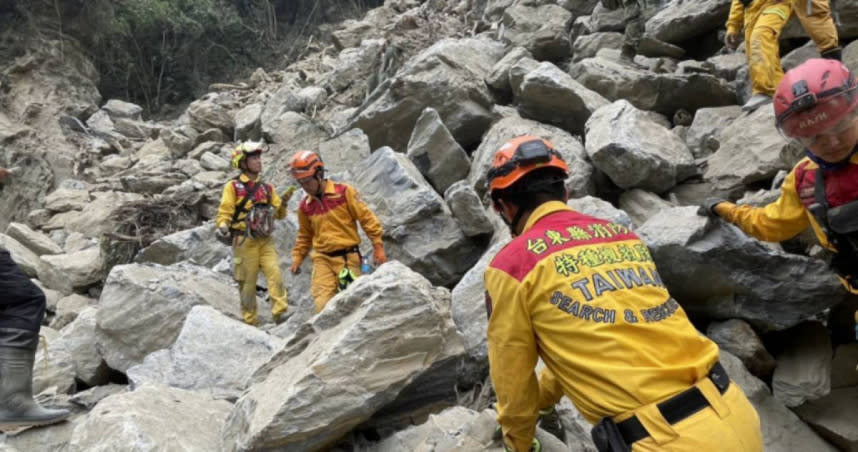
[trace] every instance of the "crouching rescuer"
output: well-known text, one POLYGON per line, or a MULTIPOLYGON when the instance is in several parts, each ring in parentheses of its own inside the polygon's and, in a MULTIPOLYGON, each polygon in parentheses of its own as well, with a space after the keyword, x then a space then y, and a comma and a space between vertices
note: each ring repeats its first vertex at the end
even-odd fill
POLYGON ((258 321, 256 295, 256 284, 260 268, 266 278, 274 322, 279 323, 284 320, 287 309, 287 294, 283 281, 273 238, 274 219, 286 218, 286 203, 291 195, 291 190, 284 191, 282 199, 270 184, 261 180, 262 165, 261 156, 265 148, 262 142, 246 142, 240 144, 232 151, 232 167, 241 170, 240 175, 225 184, 216 220, 217 235, 220 240, 232 246, 234 259, 234 276, 239 285, 241 313, 246 324, 256 325, 258 321))
POLYGON ((497 396, 498 421, 502 429, 504 446, 509 451, 541 450, 534 436, 539 411, 549 409, 565 394, 594 426, 591 434, 599 451, 695 451, 707 450, 762 451, 760 418, 740 388, 730 380, 719 361, 718 347, 695 329, 678 303, 668 293, 645 244, 625 226, 575 212, 566 205, 567 165, 549 141, 527 135, 513 138, 497 152, 487 178, 493 205, 515 238, 494 257, 485 274, 490 372, 497 396), (539 357, 547 367, 537 376, 534 370, 539 357))

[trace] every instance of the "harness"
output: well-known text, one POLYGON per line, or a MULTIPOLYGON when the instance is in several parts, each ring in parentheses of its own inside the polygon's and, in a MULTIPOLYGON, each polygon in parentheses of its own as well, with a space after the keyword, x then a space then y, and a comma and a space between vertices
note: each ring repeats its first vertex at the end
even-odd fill
POLYGON ((831 244, 836 248, 837 252, 831 262, 831 267, 849 282, 852 287, 858 287, 858 199, 833 208, 829 204, 826 196, 825 177, 825 170, 820 166, 815 172, 814 191, 815 202, 808 209, 817 221, 831 244))
MULTIPOLYGON (((245 225, 244 234, 244 238, 261 238, 270 236, 273 231, 273 207, 267 202, 254 202, 250 209, 245 209, 248 202, 255 197, 257 191, 261 187, 264 193, 266 200, 270 200, 271 195, 267 184, 259 180, 251 188, 247 189, 246 194, 237 205, 230 222, 230 226, 236 222, 242 213, 246 213, 244 221, 245 225)), ((233 183, 236 190, 239 184, 244 185, 239 176, 234 179, 233 183)), ((232 232, 236 234, 242 231, 231 227, 232 232)))
POLYGON ((357 279, 357 277, 348 267, 348 255, 351 254, 356 253, 361 257, 358 245, 353 247, 337 250, 330 252, 320 252, 320 253, 330 257, 342 257, 344 261, 344 268, 337 274, 338 289, 341 291, 345 290, 349 285, 357 279))

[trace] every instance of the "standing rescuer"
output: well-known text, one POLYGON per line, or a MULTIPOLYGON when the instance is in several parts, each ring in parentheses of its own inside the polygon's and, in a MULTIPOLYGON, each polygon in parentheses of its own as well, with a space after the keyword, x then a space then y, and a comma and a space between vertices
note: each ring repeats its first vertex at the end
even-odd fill
POLYGON ((361 274, 361 257, 359 249, 360 239, 357 228, 358 221, 372 243, 374 263, 378 266, 387 260, 382 241, 382 227, 377 218, 360 197, 354 188, 346 184, 325 179, 323 161, 314 151, 300 150, 295 153, 290 162, 290 172, 307 194, 299 204, 298 214, 299 228, 292 254, 291 273, 298 273, 300 264, 313 248, 313 269, 311 290, 315 305, 315 312, 320 312, 331 298, 347 283, 361 274))
POLYGON ((549 142, 527 134, 509 141, 497 152, 487 178, 493 206, 512 231, 514 239, 495 256, 485 273, 489 360, 491 376, 497 396, 498 417, 506 449, 518 451, 540 450, 534 434, 540 409, 550 408, 565 394, 594 426, 592 434, 599 451, 712 450, 761 451, 762 443, 759 417, 739 387, 731 381, 718 361, 718 346, 694 329, 683 310, 664 287, 647 248, 627 227, 575 212, 565 205, 567 165, 549 142), (534 370, 538 357, 547 365, 537 379, 534 370))
POLYGON ((286 204, 291 196, 291 191, 284 192, 282 200, 271 184, 261 181, 263 143, 249 141, 240 144, 233 150, 231 163, 234 168, 242 170, 240 175, 225 184, 216 220, 217 234, 220 239, 232 245, 234 260, 234 276, 239 285, 241 313, 246 324, 257 325, 256 284, 260 268, 266 278, 274 322, 279 323, 284 320, 287 309, 287 293, 283 283, 273 236, 273 220, 286 218, 286 204))
MULTIPOLYGON (((44 293, 24 274, 13 260, 7 250, 0 248, 0 431, 22 427, 52 424, 66 419, 69 415, 68 410, 45 409, 33 400, 32 386, 34 361, 39 339, 40 326, 45 314, 46 300, 44 293)), ((11 174, 7 169, 0 167, 0 186, 6 183, 11 174)))
POLYGON ((811 59, 788 72, 778 85, 774 100, 776 124, 782 134, 801 143, 806 148, 806 156, 795 165, 782 184, 780 198, 765 207, 740 206, 719 198, 708 198, 701 207, 701 213, 718 216, 738 226, 747 234, 764 241, 781 241, 794 237, 811 225, 821 245, 836 253, 830 264, 851 296, 842 304, 832 309, 829 324, 835 340, 840 343, 852 340, 851 316, 858 307, 858 110, 858 82, 852 72, 838 61, 830 59, 811 59))

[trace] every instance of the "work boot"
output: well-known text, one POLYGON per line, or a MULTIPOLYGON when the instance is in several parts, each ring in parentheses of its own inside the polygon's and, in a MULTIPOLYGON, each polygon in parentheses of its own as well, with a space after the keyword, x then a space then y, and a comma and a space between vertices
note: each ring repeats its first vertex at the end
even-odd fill
POLYGON ((553 405, 549 408, 544 410, 540 410, 539 414, 540 414, 537 425, 541 429, 565 442, 565 431, 558 413, 553 405))
POLYGON ((752 112, 764 105, 772 102, 772 98, 770 96, 763 94, 759 93, 754 95, 741 107, 742 111, 748 112, 752 112))
POLYGON ((65 420, 70 414, 68 410, 60 409, 45 409, 33 400, 32 387, 33 368, 35 356, 35 349, 31 349, 0 346, 0 430, 7 430, 22 427, 36 426, 52 424, 65 420))
POLYGON ((838 61, 842 61, 842 47, 835 47, 822 52, 820 57, 827 59, 833 59, 838 61))

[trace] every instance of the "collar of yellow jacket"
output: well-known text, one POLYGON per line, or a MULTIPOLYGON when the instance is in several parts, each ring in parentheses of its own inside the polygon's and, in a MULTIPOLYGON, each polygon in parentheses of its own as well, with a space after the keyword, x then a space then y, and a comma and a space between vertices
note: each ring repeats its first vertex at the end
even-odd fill
MULTIPOLYGON (((242 172, 239 177, 240 182, 245 183, 245 184, 252 181, 251 180, 247 174, 243 172, 242 172)), ((257 175, 256 179, 253 180, 254 183, 259 182, 261 179, 261 175, 257 175)))
POLYGON ((570 211, 574 210, 561 201, 550 201, 542 204, 533 211, 529 217, 523 229, 522 233, 528 230, 540 219, 552 213, 560 211, 570 211))
MULTIPOLYGON (((333 181, 327 178, 324 182, 325 185, 323 194, 328 195, 337 193, 336 192, 335 185, 333 181)), ((313 194, 308 194, 309 197, 314 199, 316 198, 313 194)))

